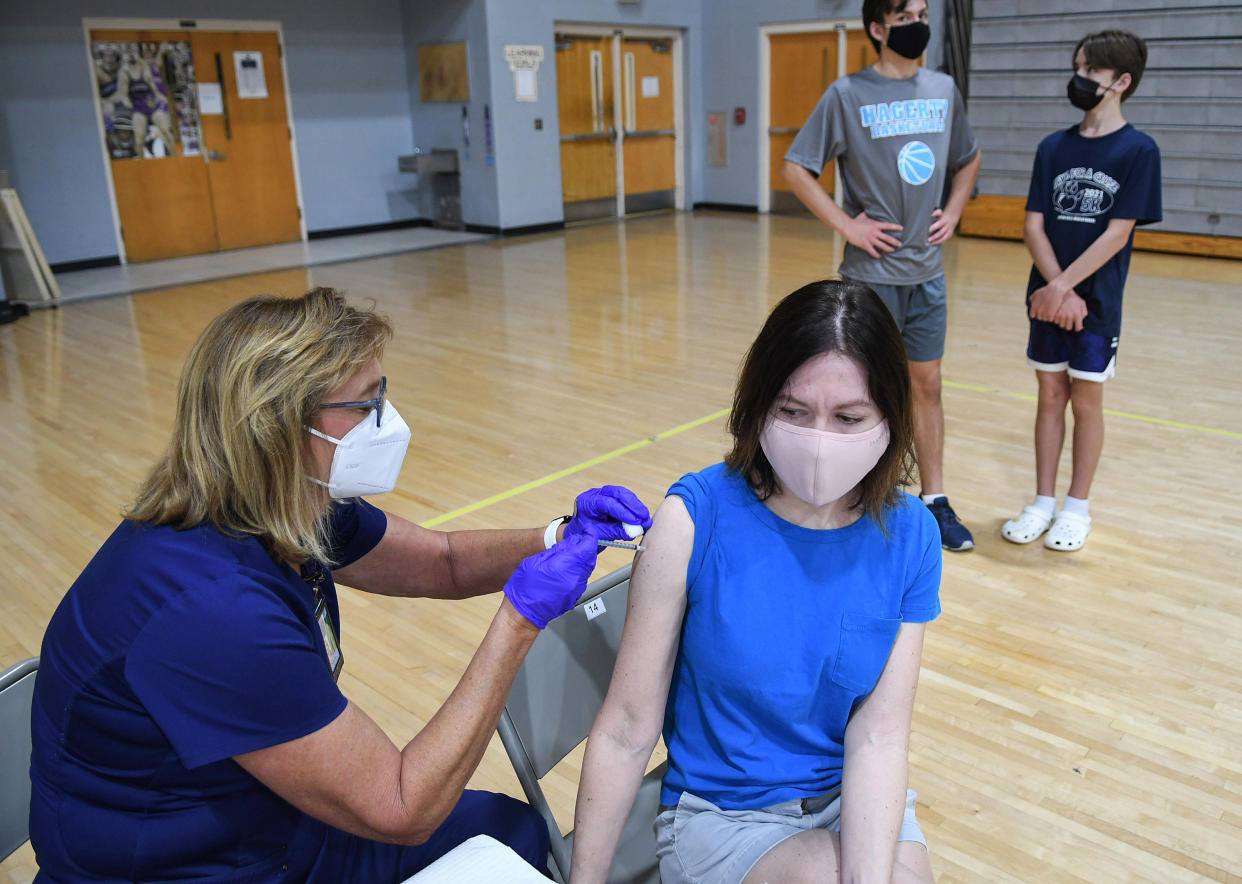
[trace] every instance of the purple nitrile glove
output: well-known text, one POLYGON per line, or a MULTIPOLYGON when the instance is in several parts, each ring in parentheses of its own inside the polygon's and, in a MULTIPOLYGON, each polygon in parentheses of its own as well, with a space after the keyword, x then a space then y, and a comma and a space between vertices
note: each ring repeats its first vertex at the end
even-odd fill
POLYGON ((652 522, 648 509, 635 494, 623 486, 607 485, 600 488, 587 490, 577 496, 573 519, 565 526, 563 538, 567 540, 574 536, 588 534, 599 540, 631 540, 651 527, 652 522))
POLYGON ((522 561, 504 587, 504 593, 519 613, 540 629, 545 628, 550 621, 572 609, 584 591, 596 563, 598 547, 593 536, 581 535, 574 538, 568 538, 548 549, 522 561))

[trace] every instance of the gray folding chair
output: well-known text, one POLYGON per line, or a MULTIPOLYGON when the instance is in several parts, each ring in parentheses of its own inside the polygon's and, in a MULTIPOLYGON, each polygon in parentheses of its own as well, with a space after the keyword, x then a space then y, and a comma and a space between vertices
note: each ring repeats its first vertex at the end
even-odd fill
MULTIPOLYGON (((497 729, 529 802, 545 818, 551 834, 552 871, 562 883, 568 881, 574 833, 563 836, 538 781, 586 738, 605 697, 615 661, 627 607, 631 565, 627 565, 590 584, 574 609, 548 625, 529 652, 516 678, 497 729)), ((646 774, 622 834, 608 881, 617 884, 658 884, 659 876, 652 825, 658 812, 660 786, 667 764, 646 774)))
POLYGON ((34 685, 39 658, 31 658, 15 665, 0 675, 0 860, 4 859, 28 840, 31 785, 30 778, 31 735, 30 724, 34 685))

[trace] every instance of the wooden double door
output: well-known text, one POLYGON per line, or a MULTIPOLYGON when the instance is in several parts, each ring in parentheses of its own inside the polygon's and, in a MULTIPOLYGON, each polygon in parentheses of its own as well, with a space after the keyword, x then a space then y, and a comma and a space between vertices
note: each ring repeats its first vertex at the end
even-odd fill
POLYGON ((275 32, 232 32, 156 30, 91 30, 90 36, 105 142, 127 260, 142 261, 298 240, 302 235, 279 39, 275 32))
POLYGON ((677 186, 677 119, 674 89, 675 37, 572 33, 556 34, 556 61, 563 201, 566 221, 621 215, 675 207, 677 186))
MULTIPOLYGON (((770 90, 769 94, 770 124, 768 132, 770 208, 772 212, 798 213, 807 211, 780 177, 784 155, 820 98, 834 80, 867 67, 876 60, 877 55, 865 32, 859 29, 838 29, 774 34, 770 35, 770 90)), ((818 182, 828 194, 835 194, 835 163, 829 162, 822 171, 818 182)))

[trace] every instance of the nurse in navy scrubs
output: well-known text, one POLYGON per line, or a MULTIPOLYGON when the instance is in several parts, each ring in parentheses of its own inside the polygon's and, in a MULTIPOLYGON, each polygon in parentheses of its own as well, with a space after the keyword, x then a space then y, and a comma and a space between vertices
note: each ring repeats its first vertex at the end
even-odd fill
POLYGON ((31 837, 43 881, 398 882, 474 834, 489 833, 541 868, 546 858, 548 830, 529 806, 506 796, 464 789, 496 725, 516 670, 542 627, 575 604, 595 564, 597 540, 627 537, 625 523, 650 527, 647 509, 626 489, 610 486, 580 494, 573 519, 556 519, 546 528, 438 533, 386 514, 361 498, 393 489, 409 439, 408 428, 389 399, 379 359, 392 331, 382 316, 349 306, 335 290, 317 288, 300 298, 252 298, 219 315, 199 337, 182 372, 172 442, 141 487, 136 503, 67 593, 46 631, 33 708, 31 837), (454 691, 424 729, 400 749, 335 684, 343 662, 335 578, 370 593, 457 599, 504 590, 490 628, 454 691))

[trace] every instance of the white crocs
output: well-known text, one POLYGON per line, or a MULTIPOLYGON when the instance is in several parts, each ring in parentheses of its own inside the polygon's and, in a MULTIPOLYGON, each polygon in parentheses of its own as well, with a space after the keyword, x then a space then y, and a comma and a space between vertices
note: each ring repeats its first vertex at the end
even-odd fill
POLYGON ((1089 532, 1091 524, 1091 517, 1061 510, 1044 539, 1044 546, 1049 549, 1061 551, 1074 551, 1082 548, 1089 532))
POLYGON ((1027 505, 1018 516, 1005 522, 1001 530, 1002 536, 1013 543, 1022 544, 1027 544, 1037 539, 1047 531, 1053 519, 1041 509, 1033 505, 1027 505))

